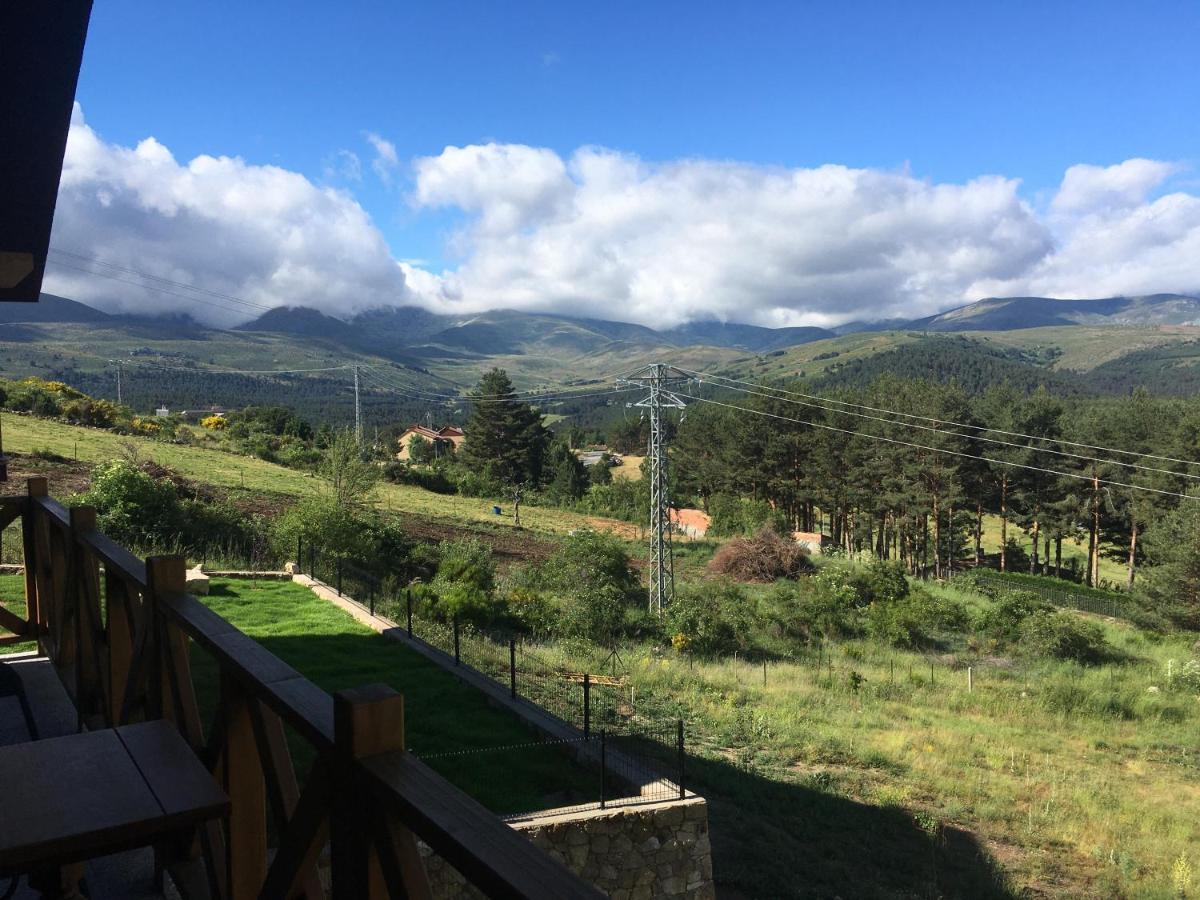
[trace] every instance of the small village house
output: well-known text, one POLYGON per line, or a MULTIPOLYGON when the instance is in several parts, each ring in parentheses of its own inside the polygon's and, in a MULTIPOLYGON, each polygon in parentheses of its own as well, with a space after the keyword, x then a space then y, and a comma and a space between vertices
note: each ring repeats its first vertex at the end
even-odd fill
POLYGON ((407 461, 410 457, 409 451, 412 441, 418 436, 432 444, 439 455, 444 451, 456 452, 461 446, 465 438, 463 430, 454 426, 446 425, 436 429, 413 423, 399 437, 397 441, 399 450, 396 456, 398 460, 407 461))

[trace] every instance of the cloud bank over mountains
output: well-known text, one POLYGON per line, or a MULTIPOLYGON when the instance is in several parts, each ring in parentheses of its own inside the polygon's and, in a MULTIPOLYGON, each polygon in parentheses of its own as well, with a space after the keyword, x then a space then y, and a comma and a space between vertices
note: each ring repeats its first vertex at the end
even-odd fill
MULTIPOLYGON (((406 165, 384 139, 371 133, 375 172, 389 183, 411 181, 407 201, 416 213, 448 209, 463 219, 446 248, 457 265, 439 273, 395 260, 378 228, 351 194, 278 167, 249 164, 238 158, 201 156, 183 164, 152 137, 129 149, 106 141, 86 124, 78 107, 71 128, 52 245, 105 262, 107 267, 62 256, 59 261, 112 275, 128 268, 266 306, 305 305, 339 316, 382 305, 421 305, 439 312, 469 313, 500 307, 631 321, 663 327, 703 318, 771 325, 832 325, 854 319, 924 316, 986 296, 1028 294, 1068 297, 1200 291, 1200 196, 1167 188, 1180 169, 1170 162, 1134 158, 1114 166, 1073 165, 1043 210, 1022 198, 1017 179, 985 174, 964 184, 931 183, 906 172, 843 167, 784 168, 696 158, 654 163, 608 149, 585 146, 566 159, 546 148, 494 143, 451 148, 406 165)), ((204 321, 228 326, 256 312, 219 297, 209 306, 54 265, 46 289, 122 312, 185 311, 204 321)))

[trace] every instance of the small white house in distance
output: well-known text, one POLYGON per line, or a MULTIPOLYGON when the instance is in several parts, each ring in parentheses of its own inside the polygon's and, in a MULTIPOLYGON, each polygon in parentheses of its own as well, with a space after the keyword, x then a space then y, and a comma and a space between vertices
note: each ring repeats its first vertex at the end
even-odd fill
POLYGON ((164 406, 155 409, 155 413, 156 417, 167 417, 171 414, 168 408, 164 406))

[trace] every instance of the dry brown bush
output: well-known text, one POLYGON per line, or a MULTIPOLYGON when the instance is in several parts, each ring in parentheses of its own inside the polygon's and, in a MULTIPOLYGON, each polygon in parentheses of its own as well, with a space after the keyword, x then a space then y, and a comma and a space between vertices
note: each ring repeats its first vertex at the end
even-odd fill
POLYGON ((732 538, 718 550, 709 564, 710 571, 744 582, 770 582, 780 578, 792 578, 813 571, 814 567, 804 548, 782 537, 768 527, 764 527, 751 538, 732 538))

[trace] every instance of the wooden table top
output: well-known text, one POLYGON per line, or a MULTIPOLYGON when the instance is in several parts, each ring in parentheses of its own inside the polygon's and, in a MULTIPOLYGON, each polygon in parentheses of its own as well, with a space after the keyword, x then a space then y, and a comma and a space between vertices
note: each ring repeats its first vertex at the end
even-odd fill
POLYGON ((0 747, 0 872, 22 872, 41 865, 59 865, 146 845, 167 834, 225 814, 229 807, 229 800, 170 722, 156 721, 0 747))

